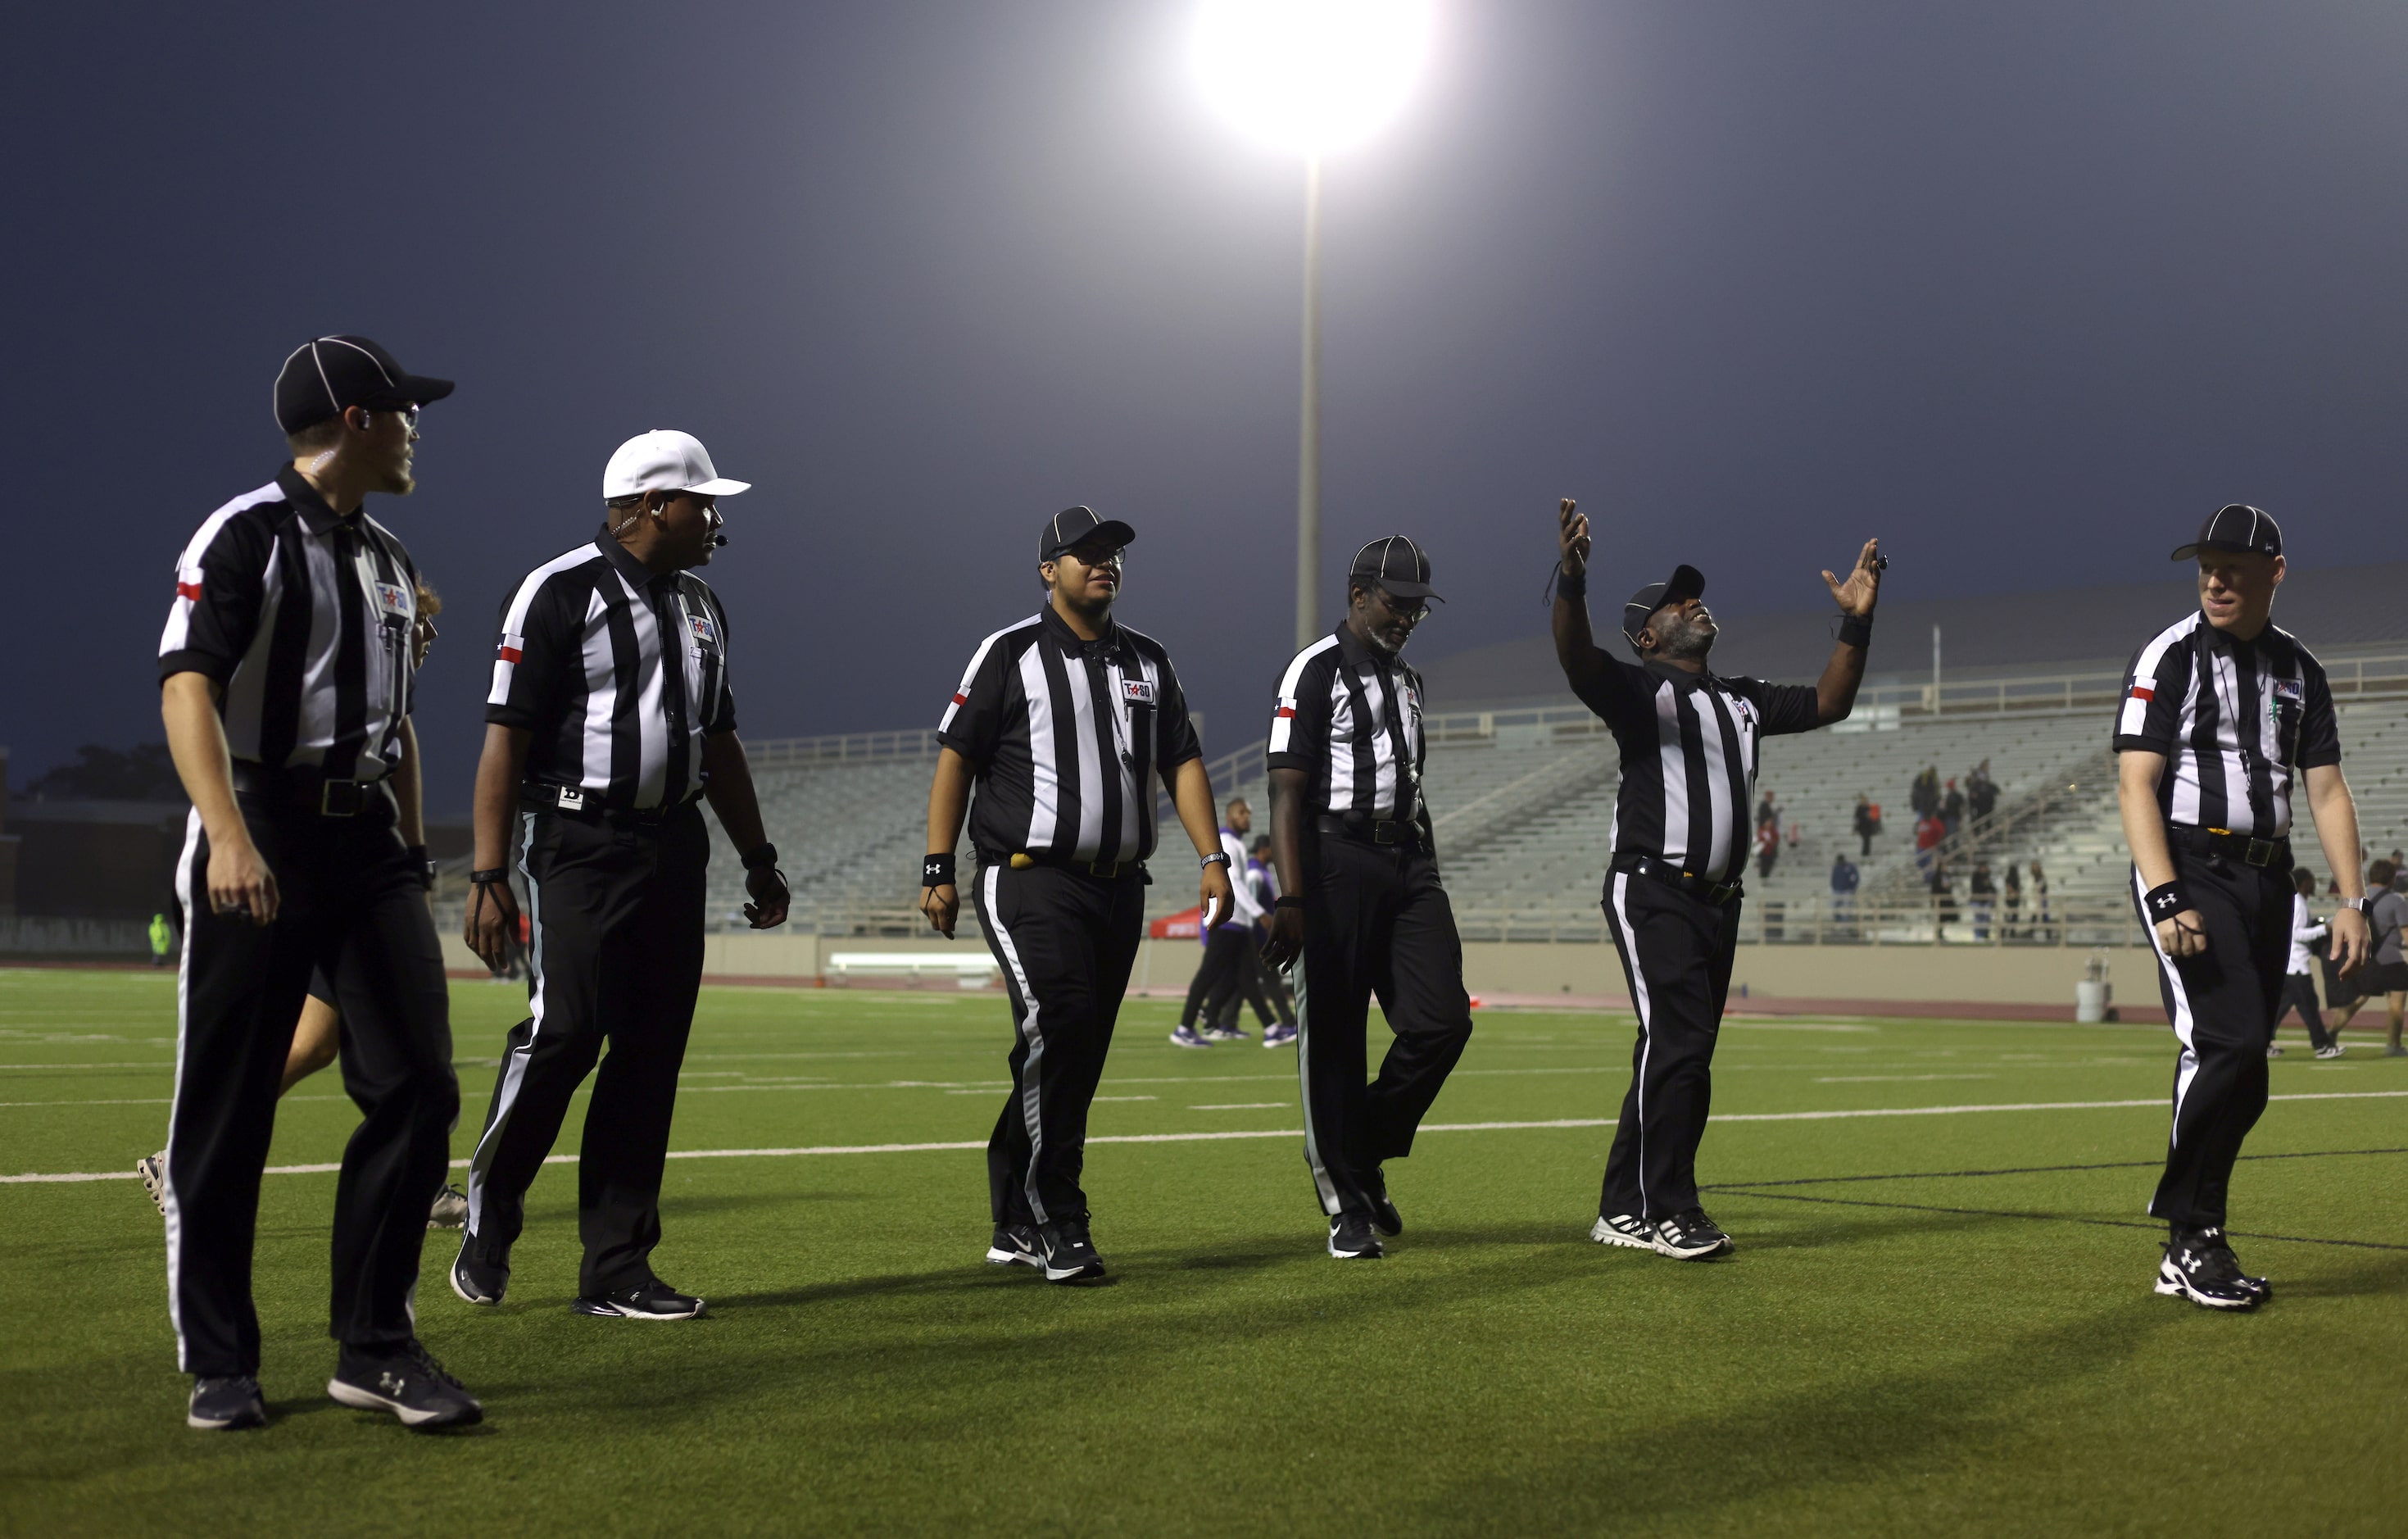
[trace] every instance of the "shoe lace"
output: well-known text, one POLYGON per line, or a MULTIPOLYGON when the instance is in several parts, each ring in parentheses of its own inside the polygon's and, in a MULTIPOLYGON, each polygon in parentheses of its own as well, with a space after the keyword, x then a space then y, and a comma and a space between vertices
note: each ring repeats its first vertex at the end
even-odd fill
POLYGON ((462 1382, 450 1374, 422 1343, 413 1337, 402 1349, 401 1355, 437 1382, 455 1389, 464 1388, 462 1382))
POLYGON ((2237 1258, 2227 1242, 2221 1229, 2209 1229, 2187 1235, 2178 1247, 2195 1259, 2190 1269, 2197 1280, 2212 1283, 2238 1283, 2243 1275, 2237 1258))
POLYGON ((1064 1244, 1071 1246, 1086 1246, 1090 1242, 1088 1221, 1083 1217, 1070 1217, 1056 1221, 1054 1228, 1056 1235, 1064 1244))

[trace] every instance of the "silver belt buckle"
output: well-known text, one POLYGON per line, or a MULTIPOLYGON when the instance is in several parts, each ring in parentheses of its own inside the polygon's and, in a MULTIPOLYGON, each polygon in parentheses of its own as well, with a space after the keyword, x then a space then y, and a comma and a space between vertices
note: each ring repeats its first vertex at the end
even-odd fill
POLYGON ((557 791, 556 801, 560 810, 566 812, 582 812, 584 808, 584 790, 580 787, 564 787, 557 791))

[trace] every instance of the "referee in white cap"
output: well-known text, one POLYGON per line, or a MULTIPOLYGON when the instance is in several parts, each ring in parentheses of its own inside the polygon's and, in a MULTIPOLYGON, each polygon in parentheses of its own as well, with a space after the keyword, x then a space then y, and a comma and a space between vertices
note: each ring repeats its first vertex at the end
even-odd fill
POLYGON ((499 1304, 506 1291, 526 1190, 553 1144, 571 1097, 609 1043, 589 1105, 577 1172, 582 1258, 576 1310, 598 1317, 670 1320, 701 1315, 705 1302, 661 1281, 650 1262, 661 1236, 658 1200, 676 1090, 702 971, 709 839, 696 803, 707 797, 747 869, 747 917, 757 929, 783 922, 790 898, 763 827, 729 688, 726 616, 713 590, 691 572, 725 542, 716 504, 750 483, 719 478, 701 442, 684 432, 655 430, 628 440, 610 457, 604 479, 607 521, 594 539, 533 569, 513 590, 501 617, 474 803, 475 857, 466 942, 498 971, 516 941, 518 912, 504 864, 516 821, 529 913, 530 1016, 509 1031, 494 1100, 469 1170, 466 1234, 451 1273, 454 1291, 472 1304, 499 1304))

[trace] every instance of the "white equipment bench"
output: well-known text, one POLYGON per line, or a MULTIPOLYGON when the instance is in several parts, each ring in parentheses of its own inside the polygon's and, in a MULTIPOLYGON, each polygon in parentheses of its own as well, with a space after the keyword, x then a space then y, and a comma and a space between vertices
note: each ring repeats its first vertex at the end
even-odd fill
POLYGON ((999 967, 992 955, 959 953, 893 953, 840 952, 829 956, 825 973, 833 983, 875 978, 900 978, 914 981, 952 977, 962 990, 987 988, 999 979, 999 967))

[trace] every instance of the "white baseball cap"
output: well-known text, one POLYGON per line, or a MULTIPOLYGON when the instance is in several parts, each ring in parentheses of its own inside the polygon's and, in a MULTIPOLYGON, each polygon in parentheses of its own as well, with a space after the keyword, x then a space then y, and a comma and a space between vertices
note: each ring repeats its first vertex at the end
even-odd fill
POLYGON ((654 490, 689 492, 720 497, 748 491, 751 482, 720 478, 707 451, 696 438, 681 431, 655 429, 628 439, 612 453, 606 467, 603 488, 605 500, 654 490))

